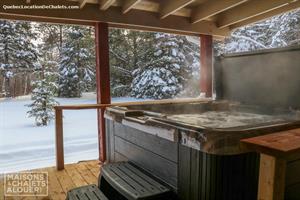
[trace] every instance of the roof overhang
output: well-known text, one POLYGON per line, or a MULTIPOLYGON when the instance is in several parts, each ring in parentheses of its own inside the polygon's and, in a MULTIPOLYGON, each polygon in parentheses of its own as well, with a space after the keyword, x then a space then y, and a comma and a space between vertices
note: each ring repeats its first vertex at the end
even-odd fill
POLYGON ((116 27, 129 28, 143 30, 168 32, 181 34, 192 35, 206 34, 217 36, 225 36, 229 34, 231 30, 249 24, 289 11, 296 9, 300 7, 300 1, 296 0, 225 0, 134 0, 1 0, 0 14, 0 18, 8 19, 38 21, 46 22, 75 24, 92 25, 96 22, 106 22, 112 27, 116 27), (75 9, 9 9, 9 5, 17 7, 23 6, 44 6, 52 5, 67 6, 75 6, 75 9))

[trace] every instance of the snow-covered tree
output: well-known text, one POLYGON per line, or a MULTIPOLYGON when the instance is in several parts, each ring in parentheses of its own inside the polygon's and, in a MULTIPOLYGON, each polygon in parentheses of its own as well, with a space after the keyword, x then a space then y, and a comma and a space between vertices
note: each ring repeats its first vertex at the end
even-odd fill
POLYGON ((149 32, 136 31, 124 29, 120 29, 112 28, 109 33, 109 41, 110 61, 111 83, 111 92, 112 96, 129 96, 131 91, 132 76, 132 72, 144 64, 150 49, 153 44, 153 40, 152 39, 154 34, 149 32))
POLYGON ((32 101, 33 101, 30 105, 26 105, 31 108, 30 109, 27 113, 28 113, 29 117, 34 117, 37 126, 46 126, 53 118, 54 120, 54 106, 58 105, 58 103, 54 98, 54 91, 55 91, 57 86, 56 86, 55 82, 52 81, 53 77, 55 76, 53 72, 49 71, 49 69, 46 65, 45 68, 40 74, 42 76, 32 83, 33 88, 34 88, 32 92, 32 101))
POLYGON ((85 38, 87 34, 91 35, 88 28, 84 27, 75 26, 71 26, 67 32, 66 41, 63 46, 61 51, 59 67, 59 97, 80 97, 83 91, 87 91, 94 82, 95 74, 95 60, 92 49, 95 47, 89 42, 85 38))
POLYGON ((141 67, 133 71, 132 92, 132 96, 139 98, 154 98, 156 99, 173 98, 182 91, 190 77, 192 70, 191 64, 196 56, 192 53, 194 52, 189 41, 183 36, 161 33, 154 33, 153 48, 151 52, 147 55, 148 59, 141 67), (189 55, 193 58, 188 58, 189 55))
POLYGON ((232 32, 231 36, 228 38, 226 38, 224 43, 216 43, 216 50, 217 54, 237 52, 250 51, 261 49, 265 49, 283 47, 287 46, 300 44, 300 10, 290 12, 286 13, 252 24, 239 28, 232 32))
POLYGON ((32 30, 31 23, 27 22, 14 21, 0 20, 0 68, 1 74, 4 79, 4 84, 2 85, 2 89, 1 93, 5 95, 3 96, 9 97, 11 96, 10 91, 10 79, 15 75, 19 73, 30 72, 41 68, 38 62, 38 53, 35 46, 32 42, 36 39, 32 30))

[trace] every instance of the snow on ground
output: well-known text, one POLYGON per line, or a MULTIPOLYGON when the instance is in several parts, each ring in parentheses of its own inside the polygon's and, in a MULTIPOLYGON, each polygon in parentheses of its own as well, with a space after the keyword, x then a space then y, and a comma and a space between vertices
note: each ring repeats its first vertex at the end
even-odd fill
MULTIPOLYGON (((26 112, 30 109, 24 105, 31 103, 30 96, 25 96, 14 99, 0 99, 0 173, 39 168, 55 165, 55 129, 53 121, 50 125, 44 127, 39 127, 35 126, 33 118, 27 118, 26 112)), ((65 162, 68 163, 72 163, 84 160, 98 159, 97 117, 96 110, 78 110, 76 111, 64 111, 64 128, 65 162)), ((82 98, 59 98, 55 99, 62 105, 73 104, 89 104, 96 103, 96 95, 93 93, 85 93, 82 98)), ((136 99, 130 98, 113 98, 112 102, 131 101, 136 101, 136 99)))

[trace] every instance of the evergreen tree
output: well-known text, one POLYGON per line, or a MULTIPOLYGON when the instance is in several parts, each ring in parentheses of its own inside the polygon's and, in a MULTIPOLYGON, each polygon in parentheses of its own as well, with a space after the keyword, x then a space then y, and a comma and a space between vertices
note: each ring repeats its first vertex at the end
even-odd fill
POLYGON ((19 73, 29 72, 33 72, 35 70, 40 69, 40 65, 38 62, 38 54, 35 46, 32 41, 36 39, 32 29, 32 24, 28 22, 12 21, 0 20, 0 63, 1 63, 0 67, 1 75, 3 76, 5 84, 3 84, 2 89, 2 94, 7 97, 11 97, 10 90, 10 79, 15 75, 19 73))
POLYGON ((82 92, 89 90, 91 86, 95 81, 95 60, 93 52, 91 49, 95 49, 93 45, 91 45, 90 40, 86 41, 86 36, 91 34, 89 29, 85 27, 71 26, 67 31, 66 42, 65 42, 61 51, 59 67, 59 97, 80 97, 82 92))
POLYGON ((139 98, 152 98, 159 99, 172 98, 179 94, 184 88, 192 73, 192 66, 191 64, 197 56, 191 48, 191 43, 183 36, 161 33, 155 33, 154 36, 152 51, 147 55, 148 59, 145 64, 133 72, 132 91, 132 96, 139 98), (192 60, 189 56, 193 57, 192 60))
POLYGON ((44 71, 40 72, 41 76, 38 80, 33 82, 33 86, 32 97, 33 102, 29 105, 26 106, 30 107, 30 111, 27 112, 29 116, 30 117, 34 117, 37 126, 47 126, 49 122, 53 119, 54 119, 54 106, 58 105, 58 102, 55 101, 54 96, 54 92, 56 88, 56 84, 52 81, 53 77, 53 73, 51 72, 47 66, 46 66, 44 71))
POLYGON ((149 50, 151 50, 152 40, 154 34, 149 32, 136 31, 124 29, 119 29, 111 28, 109 34, 110 62, 111 84, 111 92, 112 96, 129 96, 131 92, 131 85, 133 77, 132 76, 132 72, 144 64, 147 57, 149 50))
POLYGON ((232 32, 230 37, 225 39, 225 43, 216 42, 215 48, 216 52, 216 55, 227 53, 250 51, 261 49, 266 49, 282 47, 300 44, 299 34, 300 24, 300 10, 294 11, 282 14, 263 21, 252 24, 239 28, 232 32))

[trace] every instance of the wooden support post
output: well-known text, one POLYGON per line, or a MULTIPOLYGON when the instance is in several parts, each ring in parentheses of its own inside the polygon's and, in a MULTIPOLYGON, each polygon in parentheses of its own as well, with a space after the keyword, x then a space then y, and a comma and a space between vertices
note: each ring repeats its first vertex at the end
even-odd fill
POLYGON ((263 154, 261 154, 260 163, 259 178, 258 199, 259 200, 283 200, 284 198, 285 179, 286 169, 286 161, 282 159, 274 157, 269 155, 263 154))
POLYGON ((63 170, 64 168, 64 154, 63 137, 63 113, 62 109, 56 108, 55 109, 55 122, 56 140, 56 166, 57 170, 63 170))
POLYGON ((200 74, 200 87, 201 93, 205 93, 205 96, 208 97, 212 97, 212 89, 213 91, 212 84, 212 78, 213 60, 212 62, 213 56, 213 48, 212 50, 213 44, 213 39, 211 35, 200 35, 200 46, 201 44, 200 53, 200 59, 201 63, 200 74))
MULTIPOLYGON (((102 104, 110 104, 111 100, 110 93, 110 84, 109 61, 109 32, 107 23, 97 22, 95 28, 95 35, 96 41, 95 39, 96 49, 96 73, 97 95, 97 103, 102 104)), ((105 109, 98 109, 98 128, 99 150, 99 158, 102 163, 106 160, 106 150, 105 127, 105 122, 104 113, 105 109)))

